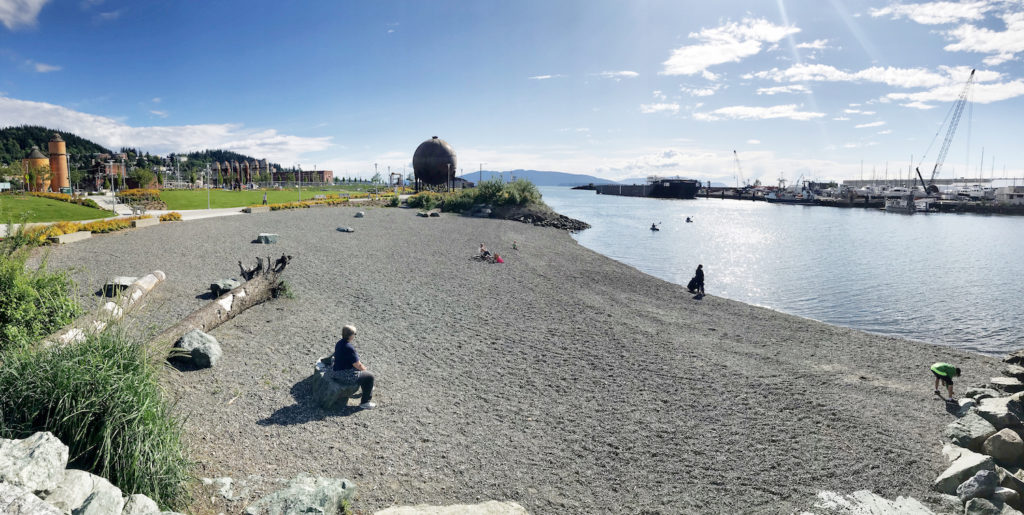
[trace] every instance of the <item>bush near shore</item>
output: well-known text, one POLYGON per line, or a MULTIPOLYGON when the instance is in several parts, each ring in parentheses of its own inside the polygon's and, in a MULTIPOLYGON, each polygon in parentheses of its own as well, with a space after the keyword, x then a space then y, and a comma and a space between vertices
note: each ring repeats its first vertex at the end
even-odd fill
POLYGON ((133 188, 135 189, 128 189, 117 192, 116 197, 119 202, 125 203, 144 202, 151 201, 153 202, 161 200, 159 190, 152 189, 133 188))
POLYGON ((45 192, 28 192, 26 195, 60 201, 92 208, 97 209, 102 209, 94 200, 83 197, 73 197, 73 196, 61 193, 45 192))
POLYGON ((8 225, 8 237, 0 242, 0 413, 0 438, 19 439, 40 431, 50 431, 70 448, 70 465, 107 478, 126 493, 144 493, 165 507, 182 507, 188 499, 186 490, 190 467, 182 440, 182 424, 174 417, 159 385, 159 366, 146 354, 147 346, 113 325, 102 333, 90 336, 83 343, 57 348, 43 348, 36 343, 71 322, 82 311, 71 295, 75 285, 66 272, 49 272, 44 261, 35 271, 26 267, 27 254, 37 240, 8 225))
POLYGON ((481 182, 476 188, 463 189, 455 192, 440 193, 434 192, 423 192, 409 197, 406 204, 410 207, 429 210, 439 206, 443 212, 463 212, 479 204, 484 204, 496 207, 503 206, 524 206, 541 203, 542 195, 534 184, 528 180, 522 179, 506 183, 497 178, 481 182))
POLYGON ((161 222, 178 221, 182 221, 182 215, 178 212, 171 212, 160 215, 159 219, 161 222))
POLYGON ((58 222, 48 226, 33 227, 24 231, 24 235, 32 240, 36 244, 46 244, 51 237, 82 231, 88 231, 94 233, 107 233, 130 228, 133 220, 152 218, 152 215, 140 215, 122 218, 115 218, 84 223, 67 221, 58 222))

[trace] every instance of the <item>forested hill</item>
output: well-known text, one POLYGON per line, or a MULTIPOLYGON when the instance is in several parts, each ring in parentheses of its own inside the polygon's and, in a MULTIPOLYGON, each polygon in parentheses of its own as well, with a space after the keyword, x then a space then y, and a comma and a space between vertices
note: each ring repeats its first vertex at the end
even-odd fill
POLYGON ((0 129, 0 164, 13 164, 18 163, 30 153, 32 146, 38 146, 43 153, 47 155, 47 144, 54 133, 59 133, 66 143, 67 151, 76 162, 96 153, 110 153, 111 151, 96 143, 71 133, 38 126, 19 126, 17 127, 8 127, 0 129))
MULTIPOLYGON (((236 161, 240 163, 244 161, 255 161, 259 159, 253 157, 226 150, 215 149, 209 150, 179 154, 187 157, 187 163, 192 163, 197 168, 213 162, 226 162, 236 161)), ((280 169, 280 165, 272 163, 270 164, 280 169)))

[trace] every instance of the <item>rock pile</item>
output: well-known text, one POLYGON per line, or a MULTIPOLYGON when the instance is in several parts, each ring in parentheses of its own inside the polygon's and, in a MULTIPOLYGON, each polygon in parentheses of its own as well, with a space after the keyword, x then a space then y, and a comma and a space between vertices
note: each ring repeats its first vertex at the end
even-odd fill
POLYGON ((1024 400, 1024 366, 1024 350, 1005 358, 1004 376, 992 378, 986 388, 971 388, 964 392, 964 397, 949 410, 958 417, 944 429, 943 435, 948 442, 942 451, 951 465, 933 482, 933 489, 943 494, 955 495, 964 506, 965 513, 987 513, 1020 514, 1024 495, 1024 400))
POLYGON ((103 478, 80 470, 66 469, 68 458, 68 447, 49 432, 38 432, 25 439, 19 440, 0 439, 0 513, 15 515, 105 514, 138 515, 160 514, 165 515, 181 515, 174 512, 161 512, 156 502, 142 494, 124 496, 121 490, 103 478))

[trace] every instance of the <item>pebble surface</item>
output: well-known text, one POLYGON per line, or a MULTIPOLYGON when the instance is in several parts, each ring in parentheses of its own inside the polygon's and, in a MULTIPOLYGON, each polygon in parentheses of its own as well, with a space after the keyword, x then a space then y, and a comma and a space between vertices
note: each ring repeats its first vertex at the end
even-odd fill
MULTIPOLYGON (((211 281, 238 277, 238 260, 250 267, 256 257, 294 256, 284 276, 295 297, 278 299, 251 309, 213 331, 225 354, 216 368, 183 373, 169 369, 166 384, 184 417, 199 476, 250 478, 256 493, 279 487, 275 481, 302 473, 351 479, 358 487, 356 508, 367 512, 395 505, 474 503, 490 499, 520 502, 530 513, 651 513, 798 512, 812 507, 820 491, 870 490, 892 499, 899 495, 927 498, 930 483, 943 469, 940 435, 952 418, 933 394, 929 365, 937 360, 955 363, 966 371, 957 391, 998 374, 994 358, 855 331, 711 296, 696 299, 682 287, 654 278, 578 245, 565 231, 508 221, 460 217, 422 218, 409 209, 340 207, 296 210, 169 223, 111 234, 45 250, 51 268, 71 268, 86 303, 100 303, 95 292, 111 277, 162 270, 168 274, 132 318, 137 328, 158 332, 204 304, 211 281), (358 327, 355 348, 377 378, 376 409, 323 411, 309 404, 309 380, 315 360, 331 353, 345 323, 358 327), (505 258, 505 264, 488 264, 472 258, 481 241, 505 258), (260 232, 280 235, 276 245, 252 243, 260 232), (337 232, 339 226, 353 226, 355 233, 337 232)), ((707 263, 709 293, 714 293, 714 265, 707 263)))

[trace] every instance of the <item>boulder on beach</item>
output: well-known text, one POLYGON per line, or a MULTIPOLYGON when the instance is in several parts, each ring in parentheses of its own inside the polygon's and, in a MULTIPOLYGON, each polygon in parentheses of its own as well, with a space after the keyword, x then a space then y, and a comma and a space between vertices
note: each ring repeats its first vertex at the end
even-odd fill
POLYGON ((987 398, 1000 397, 1000 392, 994 389, 988 388, 972 387, 963 392, 963 397, 968 397, 980 401, 987 398))
POLYGON ((359 390, 359 385, 355 383, 342 383, 334 380, 329 359, 325 358, 315 363, 312 379, 312 395, 315 404, 324 409, 333 409, 347 406, 349 398, 359 390))
POLYGON ((70 469, 65 471, 64 479, 57 485, 55 489, 43 498, 48 503, 67 513, 76 513, 83 512, 87 507, 91 513, 120 513, 123 507, 122 493, 119 489, 104 478, 81 470, 70 469))
POLYGON ((1015 393, 1024 391, 1024 382, 1014 377, 1009 377, 1002 376, 990 378, 989 386, 996 389, 1009 393, 1015 393))
POLYGON ((953 443, 962 447, 976 451, 980 449, 983 442, 989 437, 998 431, 995 426, 983 418, 975 411, 971 411, 964 416, 949 424, 945 429, 943 435, 953 443))
POLYGON ((45 502, 35 495, 29 490, 25 488, 17 486, 11 483, 0 481, 0 513, 7 515, 63 515, 63 512, 45 502))
POLYGON ((995 397, 982 399, 976 409, 977 414, 992 424, 998 429, 1020 426, 1022 413, 1018 411, 1019 406, 1015 404, 1012 410, 1009 403, 1013 397, 995 397))
POLYGON ((980 471, 985 470, 994 471, 995 465, 992 457, 964 449, 953 462, 933 483, 933 489, 941 493, 955 495, 957 487, 980 471))
POLYGON ((994 493, 998 483, 998 475, 992 470, 981 470, 957 487, 956 492, 961 501, 965 503, 970 500, 976 498, 988 498, 994 493))
POLYGON ((219 297, 223 294, 228 292, 242 285, 240 281, 233 279, 220 279, 210 284, 210 290, 214 297, 219 297))
POLYGON ((184 335, 176 342, 175 347, 181 350, 184 354, 172 356, 172 361, 179 362, 199 368, 209 368, 215 366, 222 354, 218 341, 212 336, 197 329, 193 329, 184 335))
POLYGON ((243 512, 247 515, 272 515, 290 513, 313 513, 327 515, 335 515, 341 513, 340 509, 343 501, 352 499, 355 493, 355 484, 345 479, 341 479, 318 477, 312 477, 303 475, 297 477, 290 482, 287 488, 273 493, 249 505, 243 512))
POLYGON ((50 432, 37 432, 29 437, 21 440, 9 440, 0 438, 0 483, 5 483, 24 488, 35 493, 53 490, 64 477, 64 471, 68 461, 69 449, 50 432))
POLYGON ((1008 428, 1001 430, 987 439, 983 444, 983 449, 984 453, 994 458, 998 463, 1006 465, 1018 465, 1024 453, 1024 440, 1014 431, 1008 428))

